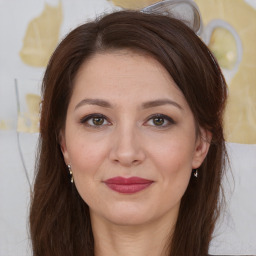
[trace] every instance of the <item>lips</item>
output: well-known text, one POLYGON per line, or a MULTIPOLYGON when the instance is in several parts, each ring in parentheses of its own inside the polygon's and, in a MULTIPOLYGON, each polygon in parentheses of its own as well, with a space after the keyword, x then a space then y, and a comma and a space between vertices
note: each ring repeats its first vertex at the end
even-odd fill
POLYGON ((114 177, 103 182, 109 187, 109 188, 117 192, 127 194, 132 194, 140 191, 145 189, 150 186, 153 182, 152 180, 149 180, 138 177, 132 177, 128 178, 120 177, 114 177))

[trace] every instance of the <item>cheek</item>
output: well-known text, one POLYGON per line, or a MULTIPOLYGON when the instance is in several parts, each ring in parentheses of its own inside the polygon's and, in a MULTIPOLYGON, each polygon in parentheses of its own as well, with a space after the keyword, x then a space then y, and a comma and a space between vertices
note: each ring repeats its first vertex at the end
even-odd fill
POLYGON ((69 151, 71 162, 74 167, 76 167, 77 171, 82 171, 84 172, 89 171, 93 171, 97 166, 100 162, 101 159, 104 158, 105 153, 103 148, 96 145, 90 145, 87 143, 79 142, 75 145, 70 147, 70 151, 69 151))
POLYGON ((101 173, 99 172, 100 166, 104 160, 105 154, 104 147, 99 147, 99 145, 81 140, 74 140, 72 144, 69 148, 70 157, 72 165, 72 169, 74 178, 75 185, 80 195, 85 202, 92 208, 99 203, 100 199, 95 192, 99 189, 98 183, 100 182, 101 178, 101 173))
POLYGON ((152 147, 151 155, 163 185, 163 189, 167 191, 169 195, 173 193, 176 194, 183 194, 187 186, 191 176, 192 167, 193 151, 191 140, 182 139, 182 143, 178 138, 169 140, 169 143, 167 142, 160 143, 158 147, 152 147))
MULTIPOLYGON (((170 150, 166 150, 161 159, 163 161, 158 162, 159 166, 158 169, 160 173, 160 179, 162 187, 161 190, 161 202, 159 207, 164 207, 164 209, 168 211, 171 208, 175 207, 175 205, 179 205, 180 201, 184 194, 188 186, 190 180, 191 174, 191 162, 189 159, 190 155, 185 153, 184 150, 178 151, 181 154, 177 154, 177 151, 170 150)), ((184 148, 179 148, 182 149, 184 148)))
POLYGON ((98 174, 96 172, 98 168, 102 163, 106 157, 107 151, 106 147, 106 143, 103 143, 104 140, 98 141, 94 139, 93 141, 91 136, 86 136, 82 133, 77 132, 72 134, 73 136, 67 139, 67 149, 70 161, 73 171, 74 177, 81 178, 84 176, 89 176, 98 174))
POLYGON ((158 165, 162 166, 164 170, 169 170, 169 172, 177 172, 181 171, 185 169, 191 169, 194 150, 193 149, 193 142, 192 144, 190 140, 183 139, 181 142, 180 140, 176 138, 177 139, 172 139, 163 141, 163 142, 158 144, 158 146, 151 147, 151 152, 152 158, 154 158, 158 165))

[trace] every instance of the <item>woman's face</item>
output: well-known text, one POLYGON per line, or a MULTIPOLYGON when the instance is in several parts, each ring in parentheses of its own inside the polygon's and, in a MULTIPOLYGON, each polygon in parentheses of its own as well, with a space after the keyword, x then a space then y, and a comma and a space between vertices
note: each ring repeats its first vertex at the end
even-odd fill
MULTIPOLYGON (((162 218, 173 219, 177 217, 180 201, 188 185, 192 170, 200 166, 207 152, 209 144, 196 135, 195 124, 193 115, 182 93, 178 88, 166 70, 153 58, 128 51, 117 51, 108 53, 97 54, 83 64, 76 77, 72 96, 68 108, 65 128, 61 135, 61 146, 66 164, 70 164, 73 172, 75 186, 83 199, 89 206, 91 216, 120 225, 132 225, 146 223, 162 218)), ((207 132, 201 129, 201 134, 207 138, 207 132)))

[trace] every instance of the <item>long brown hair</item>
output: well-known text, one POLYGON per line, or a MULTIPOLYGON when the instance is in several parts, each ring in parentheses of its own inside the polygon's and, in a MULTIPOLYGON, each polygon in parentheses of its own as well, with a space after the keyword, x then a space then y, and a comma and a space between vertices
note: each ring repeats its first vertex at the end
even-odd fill
POLYGON ((196 179, 192 175, 187 189, 181 201, 179 214, 174 233, 168 246, 171 256, 201 256, 207 254, 215 223, 219 213, 219 204, 221 181, 225 164, 226 152, 222 127, 222 117, 226 99, 226 84, 216 60, 201 40, 185 25, 180 21, 170 17, 153 14, 144 14, 139 12, 123 11, 107 15, 80 26, 67 35, 57 48, 48 64, 43 81, 42 90, 43 97, 40 128, 37 168, 30 214, 30 227, 33 251, 33 256, 69 256, 94 256, 94 243, 88 206, 80 197, 75 186, 71 184, 70 177, 59 146, 59 135, 61 130, 65 128, 65 121, 68 104, 72 94, 73 82, 82 63, 94 54, 119 49, 129 49, 149 54, 164 66, 183 93, 193 113, 197 125, 208 130, 212 133, 212 141, 205 160, 198 170, 200 176, 196 179))

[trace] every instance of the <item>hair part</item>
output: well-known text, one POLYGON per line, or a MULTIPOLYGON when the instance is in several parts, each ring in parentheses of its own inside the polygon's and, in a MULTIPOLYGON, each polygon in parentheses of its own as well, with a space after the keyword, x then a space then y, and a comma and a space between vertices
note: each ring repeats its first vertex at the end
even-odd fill
POLYGON ((181 21, 166 16, 129 11, 121 11, 101 17, 93 21, 80 26, 67 35, 54 52, 48 65, 44 77, 42 87, 43 102, 42 106, 36 175, 30 213, 30 228, 33 251, 33 255, 37 256, 50 255, 55 256, 59 255, 90 256, 94 255, 94 242, 90 219, 89 208, 79 195, 74 185, 70 184, 70 178, 60 149, 59 140, 60 133, 65 127, 66 115, 76 76, 82 64, 95 54, 125 49, 147 54, 154 58, 163 65, 184 95, 193 113, 197 127, 202 127, 212 133, 212 139, 208 154, 199 169, 199 177, 195 179, 191 177, 188 187, 181 201, 179 214, 175 229, 167 247, 171 256, 199 256, 206 255, 220 208, 219 200, 220 196, 221 179, 225 168, 226 149, 223 136, 222 117, 227 95, 225 80, 213 55, 200 39, 185 25, 181 21))

